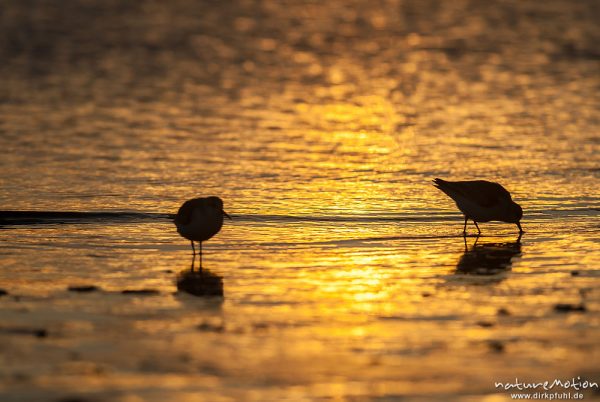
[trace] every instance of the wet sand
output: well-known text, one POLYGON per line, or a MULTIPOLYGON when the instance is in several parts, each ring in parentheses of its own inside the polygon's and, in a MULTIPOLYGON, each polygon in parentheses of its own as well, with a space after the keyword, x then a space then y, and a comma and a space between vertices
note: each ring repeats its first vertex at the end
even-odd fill
MULTIPOLYGON (((509 400, 507 392, 494 389, 494 381, 585 378, 591 380, 598 377, 599 310, 597 252, 578 260, 560 250, 573 245, 573 233, 563 229, 566 220, 527 221, 528 231, 518 243, 516 234, 504 232, 501 225, 486 225, 488 236, 462 238, 460 220, 407 224, 388 222, 380 225, 377 237, 333 236, 322 232, 324 224, 290 221, 273 229, 268 222, 252 224, 234 219, 218 237, 206 245, 204 274, 190 272, 191 257, 188 244, 177 237, 169 223, 85 224, 6 228, 1 232, 5 267, 1 279, 7 293, 2 298, 3 400, 55 400, 72 395, 87 400, 215 400, 348 399, 470 400, 492 395, 509 400), (314 239, 303 243, 263 242, 243 238, 248 226, 267 232, 297 231, 314 239), (418 234, 438 231, 438 236, 418 234)), ((582 237, 581 233, 596 233, 595 220, 570 218, 580 228, 576 242, 581 249, 597 247, 596 239, 582 237)), ((353 225, 358 230, 366 230, 364 223, 353 225)), ((587 391, 587 400, 597 394, 587 391)))

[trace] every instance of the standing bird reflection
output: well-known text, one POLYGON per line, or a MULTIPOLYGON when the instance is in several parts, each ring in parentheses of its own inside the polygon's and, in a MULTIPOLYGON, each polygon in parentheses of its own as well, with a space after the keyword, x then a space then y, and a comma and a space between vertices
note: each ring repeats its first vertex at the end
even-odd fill
POLYGON ((520 223, 523 213, 522 208, 512 200, 510 193, 501 185, 497 183, 483 180, 471 181, 447 181, 437 178, 433 180, 435 186, 446 194, 455 201, 456 205, 465 216, 463 234, 466 235, 466 228, 468 219, 473 220, 479 235, 481 232, 476 222, 499 221, 516 224, 519 230, 519 233, 523 233, 520 223))
POLYGON ((197 254, 194 246, 194 241, 199 242, 199 254, 201 259, 202 251, 202 242, 211 238, 220 231, 223 224, 224 217, 231 218, 223 209, 223 202, 219 197, 211 196, 212 197, 190 199, 182 204, 177 213, 174 220, 178 233, 183 237, 191 241, 194 256, 197 254))

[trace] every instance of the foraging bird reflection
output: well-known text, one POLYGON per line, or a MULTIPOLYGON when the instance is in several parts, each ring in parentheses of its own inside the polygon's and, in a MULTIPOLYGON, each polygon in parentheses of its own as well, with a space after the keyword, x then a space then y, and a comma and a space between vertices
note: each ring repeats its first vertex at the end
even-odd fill
POLYGON ((456 268, 456 274, 479 275, 485 276, 488 275, 493 275, 511 270, 513 258, 521 255, 521 245, 520 241, 521 237, 520 235, 515 242, 477 244, 479 237, 469 251, 467 244, 466 236, 464 239, 465 243, 465 251, 458 262, 456 268))
POLYGON ((437 178, 433 180, 434 186, 442 191, 455 201, 456 205, 465 216, 463 234, 466 235, 467 220, 472 219, 480 235, 481 231, 476 222, 499 221, 516 224, 519 230, 519 233, 523 233, 520 223, 523 213, 522 208, 512 200, 510 193, 501 185, 497 183, 482 180, 472 181, 447 181, 437 178))
POLYGON ((219 197, 211 196, 212 197, 190 199, 182 204, 177 213, 174 220, 178 233, 183 237, 190 240, 194 256, 196 253, 194 246, 194 240, 199 243, 200 266, 202 262, 202 242, 211 238, 220 231, 223 224, 223 217, 232 218, 223 210, 223 202, 219 197))
POLYGON ((211 272, 207 269, 200 267, 196 270, 194 270, 195 258, 195 254, 192 259, 192 263, 191 268, 182 271, 177 275, 176 284, 178 291, 184 292, 196 296, 224 296, 223 285, 223 279, 222 277, 211 272))

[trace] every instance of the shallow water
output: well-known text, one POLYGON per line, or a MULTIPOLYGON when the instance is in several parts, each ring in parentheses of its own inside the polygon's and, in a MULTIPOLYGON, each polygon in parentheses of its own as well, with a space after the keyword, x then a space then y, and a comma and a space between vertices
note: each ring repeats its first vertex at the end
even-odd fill
MULTIPOLYGON (((116 2, 7 2, 0 18, 0 168, 0 211, 79 211, 80 215, 39 215, 27 221, 6 213, 0 217, 0 287, 9 294, 0 297, 0 397, 4 401, 78 396, 96 401, 233 400, 454 400, 509 399, 509 393, 495 388, 494 381, 539 381, 580 376, 600 383, 600 320, 599 49, 598 5, 594 1, 498 2, 291 2, 229 1, 218 6, 182 0, 167 3, 145 1, 127 5, 116 2), (462 219, 451 200, 430 184, 434 177, 453 179, 485 178, 503 183, 525 210, 521 240, 514 225, 491 223, 480 225, 484 236, 461 238, 462 219), (189 197, 218 194, 233 218, 204 248, 204 278, 190 276, 190 244, 179 237, 168 217, 189 197), (183 279, 211 284, 221 280, 223 297, 200 297, 184 292, 183 279), (96 292, 68 291, 69 287, 94 285, 96 292), (126 290, 152 290, 147 293, 122 293, 126 290)), ((598 398, 598 391, 587 391, 586 400, 598 398)))

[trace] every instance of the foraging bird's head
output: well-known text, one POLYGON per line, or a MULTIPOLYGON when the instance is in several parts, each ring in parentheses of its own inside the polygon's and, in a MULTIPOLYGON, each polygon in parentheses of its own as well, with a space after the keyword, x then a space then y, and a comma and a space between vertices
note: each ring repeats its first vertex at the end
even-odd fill
POLYGON ((514 202, 513 201, 510 205, 510 210, 511 218, 510 222, 513 223, 519 223, 522 218, 523 214, 523 211, 520 205, 514 202))
POLYGON ((223 214, 222 215, 230 219, 233 219, 224 211, 223 206, 223 202, 219 197, 213 196, 211 196, 206 198, 206 205, 219 211, 223 214))

